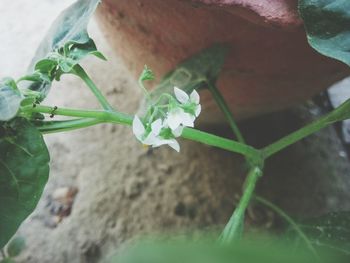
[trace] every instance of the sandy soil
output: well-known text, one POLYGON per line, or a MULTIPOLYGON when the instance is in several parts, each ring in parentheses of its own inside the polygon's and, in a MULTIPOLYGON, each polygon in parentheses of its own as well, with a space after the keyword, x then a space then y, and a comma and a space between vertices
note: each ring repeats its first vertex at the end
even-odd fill
MULTIPOLYGON (((182 153, 178 154, 166 147, 150 152, 140 146, 133 137, 129 128, 109 125, 102 125, 79 131, 45 136, 52 158, 50 179, 38 208, 22 226, 19 232, 27 240, 27 248, 17 261, 26 263, 101 262, 105 256, 114 253, 121 244, 144 233, 167 231, 215 228, 224 224, 230 215, 241 191, 245 168, 241 157, 219 150, 189 142, 181 141, 182 153), (70 214, 57 224, 57 203, 52 200, 52 194, 62 187, 74 187, 78 189, 70 214)), ((260 182, 259 191, 294 215, 313 215, 333 210, 350 208, 348 191, 350 182, 348 177, 350 170, 346 154, 333 129, 330 128, 291 147, 267 163, 266 175, 260 182)), ((23 0, 2 0, 0 4, 0 24, 1 32, 0 51, 4 54, 0 62, 3 75, 18 76, 23 73, 37 43, 58 11, 72 1, 35 0, 30 2, 23 0)), ((118 109, 131 113, 136 111, 141 96, 136 84, 118 57, 108 46, 105 37, 93 21, 90 30, 99 47, 109 58, 108 63, 89 58, 84 63, 87 70, 111 101, 118 109)), ((250 141, 256 145, 262 145, 302 125, 320 113, 315 106, 304 106, 290 111, 271 115, 243 124, 250 141)), ((60 83, 55 84, 46 104, 61 106, 96 108, 97 103, 86 87, 74 77, 65 76, 60 83)), ((265 225, 278 222, 275 216, 260 208, 252 207, 248 219, 249 225, 265 225)), ((215 127, 215 131, 225 134, 226 129, 215 127)))

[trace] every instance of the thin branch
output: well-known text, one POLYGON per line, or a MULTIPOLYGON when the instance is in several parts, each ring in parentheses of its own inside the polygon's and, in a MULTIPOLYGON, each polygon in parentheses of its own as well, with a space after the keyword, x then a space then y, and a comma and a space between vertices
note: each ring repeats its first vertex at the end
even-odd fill
POLYGON ((287 222, 291 225, 291 226, 305 243, 306 245, 315 256, 319 260, 319 256, 317 252, 313 246, 311 242, 295 221, 286 213, 280 208, 266 199, 262 197, 258 196, 253 196, 254 200, 264 205, 272 210, 287 222))
POLYGON ((113 108, 109 103, 105 97, 98 88, 85 71, 78 63, 77 65, 75 65, 73 69, 74 74, 80 77, 86 84, 87 85, 98 100, 103 108, 104 109, 108 111, 114 110, 113 109, 113 108))
POLYGON ((225 100, 215 85, 210 83, 207 83, 209 89, 211 93, 217 104, 225 116, 228 122, 238 141, 242 143, 246 143, 245 142, 244 138, 237 125, 234 119, 234 117, 227 104, 225 100))

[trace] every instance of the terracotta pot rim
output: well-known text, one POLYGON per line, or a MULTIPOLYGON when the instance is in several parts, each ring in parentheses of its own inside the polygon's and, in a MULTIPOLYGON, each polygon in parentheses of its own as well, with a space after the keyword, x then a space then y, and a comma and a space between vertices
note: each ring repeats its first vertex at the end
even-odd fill
POLYGON ((288 30, 296 28, 302 25, 302 21, 298 13, 296 0, 227 0, 178 0, 180 1, 184 1, 201 6, 207 6, 217 8, 224 9, 229 12, 239 16, 252 22, 256 24, 275 27, 282 28, 285 30, 288 30))

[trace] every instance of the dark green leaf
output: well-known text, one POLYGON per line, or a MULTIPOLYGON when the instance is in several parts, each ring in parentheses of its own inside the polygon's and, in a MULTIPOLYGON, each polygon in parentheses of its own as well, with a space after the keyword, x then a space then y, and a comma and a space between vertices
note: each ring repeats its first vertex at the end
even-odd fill
POLYGON ((15 257, 19 255, 22 252, 25 247, 25 240, 24 238, 20 236, 16 236, 11 240, 10 241, 6 248, 7 254, 10 257, 15 257))
POLYGON ((97 51, 94 41, 91 39, 86 43, 82 44, 73 44, 69 43, 64 46, 59 52, 61 56, 58 60, 59 62, 59 66, 63 72, 68 73, 72 71, 73 67, 77 64, 88 55, 93 55, 101 59, 106 60, 106 59, 101 52, 97 51))
POLYGON ((36 71, 36 72, 30 75, 26 75, 20 78, 17 82, 26 81, 36 82, 44 80, 47 82, 49 82, 51 81, 49 77, 47 75, 43 75, 40 71, 36 71))
POLYGON ((315 248, 321 253, 329 252, 328 253, 338 257, 345 256, 346 258, 350 258, 350 212, 339 212, 337 213, 331 213, 321 217, 307 220, 299 225, 302 230, 308 237, 312 243, 315 248))
POLYGON ((50 77, 49 80, 53 80, 52 76, 53 72, 57 69, 57 61, 53 59, 46 58, 37 62, 35 66, 35 71, 38 72, 43 73, 50 77))
POLYGON ((65 58, 66 57, 67 57, 75 61, 79 61, 88 55, 93 55, 101 59, 106 60, 106 59, 101 52, 97 51, 96 45, 92 39, 88 39, 90 40, 86 43, 82 44, 76 43, 78 44, 71 44, 66 50, 65 58))
MULTIPOLYGON (((47 73, 45 70, 49 71, 50 67, 44 69, 41 64, 39 67, 37 64, 50 57, 63 71, 50 71, 49 77, 51 80, 58 79, 63 72, 67 72, 72 68, 72 64, 77 63, 86 56, 90 54, 94 55, 98 57, 103 57, 103 55, 97 51, 94 43, 87 33, 87 25, 100 0, 79 0, 63 11, 60 15, 54 22, 37 50, 29 68, 29 75, 33 74, 35 69, 40 68, 40 72, 47 73), (62 56, 61 58, 54 59, 52 58, 57 55, 62 56), (70 54, 66 54, 67 50, 70 54)), ((32 83, 28 88, 41 92, 45 97, 52 83, 45 80, 40 80, 32 83)))
POLYGON ((22 101, 22 97, 20 94, 14 81, 11 79, 7 78, 0 81, 0 121, 7 121, 15 117, 19 109, 21 101, 22 101))
POLYGON ((346 0, 299 0, 299 11, 304 22, 309 43, 312 47, 322 54, 329 57, 334 58, 350 65, 350 1, 346 0))
POLYGON ((17 118, 0 126, 0 209, 0 249, 4 246, 14 234, 20 225, 34 210, 40 198, 45 185, 48 179, 49 171, 49 154, 42 136, 35 127, 26 120, 21 118, 17 118))

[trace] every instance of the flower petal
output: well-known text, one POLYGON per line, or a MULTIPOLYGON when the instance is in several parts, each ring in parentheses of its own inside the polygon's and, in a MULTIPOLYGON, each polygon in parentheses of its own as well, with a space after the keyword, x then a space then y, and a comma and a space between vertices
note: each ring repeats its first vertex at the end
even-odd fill
POLYGON ((138 138, 136 139, 142 140, 142 136, 145 132, 145 129, 143 124, 137 115, 135 115, 133 120, 132 127, 134 135, 138 138))
POLYGON ((158 119, 152 123, 151 126, 152 131, 151 132, 155 135, 159 135, 160 131, 162 128, 162 120, 160 119, 158 119))
POLYGON ((151 132, 142 142, 143 144, 148 145, 153 145, 158 143, 159 142, 159 138, 151 132))
POLYGON ((158 137, 158 140, 152 145, 154 148, 157 147, 168 144, 172 142, 171 139, 163 139, 158 137))
POLYGON ((174 110, 169 112, 167 116, 166 123, 172 130, 176 129, 181 123, 182 119, 181 120, 181 115, 183 111, 182 108, 180 112, 180 110, 174 110))
POLYGON ((195 116, 192 115, 188 113, 184 112, 183 113, 182 115, 181 113, 181 123, 185 126, 190 127, 194 127, 194 124, 195 116))
POLYGON ((176 87, 174 87, 174 93, 178 101, 183 104, 188 102, 190 98, 189 97, 187 94, 187 93, 180 89, 176 87))
POLYGON ((181 135, 183 131, 184 127, 185 126, 179 125, 181 126, 177 126, 179 127, 173 130, 172 131, 173 135, 176 137, 182 136, 181 135))
POLYGON ((175 151, 180 152, 180 146, 178 142, 174 139, 170 140, 171 142, 168 143, 169 146, 175 150, 175 151))
POLYGON ((193 102, 197 104, 199 104, 200 100, 200 97, 197 91, 194 89, 190 95, 190 99, 192 103, 193 102))
POLYGON ((197 118, 201 112, 201 106, 202 105, 198 104, 195 110, 195 114, 197 118))

